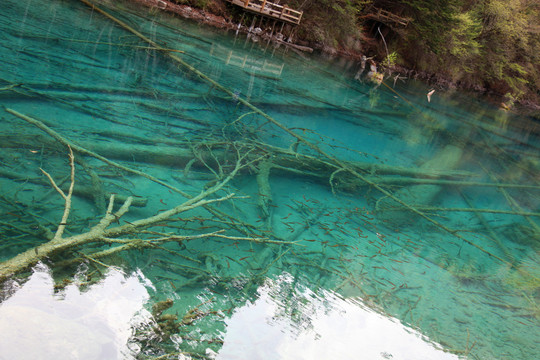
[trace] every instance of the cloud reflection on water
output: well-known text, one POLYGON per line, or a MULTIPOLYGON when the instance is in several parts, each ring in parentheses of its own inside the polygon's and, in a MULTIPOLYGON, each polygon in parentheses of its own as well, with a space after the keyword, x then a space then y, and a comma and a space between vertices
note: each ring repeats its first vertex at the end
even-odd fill
POLYGON ((396 319, 384 315, 368 307, 360 299, 345 299, 334 293, 323 289, 318 295, 308 289, 295 290, 294 300, 290 298, 291 277, 285 275, 274 281, 267 280, 265 284, 259 288, 259 296, 257 300, 237 309, 231 317, 226 320, 227 328, 224 338, 224 344, 216 359, 247 359, 351 359, 434 360, 458 360, 458 356, 444 351, 437 345, 415 330, 405 326, 396 319))
POLYGON ((119 271, 112 270, 98 283, 91 285, 83 291, 75 284, 68 285, 61 293, 55 294, 53 279, 45 266, 38 265, 28 280, 22 286, 12 283, 12 289, 3 289, 14 293, 0 305, 0 359, 89 359, 129 359, 133 357, 128 347, 128 340, 132 334, 132 330, 147 319, 146 312, 143 308, 149 297, 140 274, 127 276, 119 271))

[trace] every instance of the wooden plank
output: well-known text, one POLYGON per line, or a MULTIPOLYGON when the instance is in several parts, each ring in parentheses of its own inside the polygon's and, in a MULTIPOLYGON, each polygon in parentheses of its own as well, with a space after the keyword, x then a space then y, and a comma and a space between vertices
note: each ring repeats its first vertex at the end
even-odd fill
POLYGON ((298 11, 290 8, 286 5, 283 6, 266 0, 226 0, 233 4, 243 8, 244 10, 272 18, 291 23, 295 24, 299 24, 302 17, 303 13, 302 11, 298 11))

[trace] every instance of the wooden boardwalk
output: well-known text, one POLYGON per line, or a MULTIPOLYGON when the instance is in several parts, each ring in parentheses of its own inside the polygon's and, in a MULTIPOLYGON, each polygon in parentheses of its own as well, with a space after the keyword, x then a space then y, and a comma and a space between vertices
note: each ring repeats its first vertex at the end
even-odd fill
POLYGON ((370 18, 386 24, 392 23, 406 27, 412 19, 402 17, 385 10, 379 8, 375 11, 371 13, 365 15, 360 18, 370 18))
POLYGON ((303 12, 294 10, 286 5, 279 5, 266 0, 226 0, 233 4, 241 7, 246 11, 261 15, 277 20, 297 25, 299 24, 302 17, 303 12))

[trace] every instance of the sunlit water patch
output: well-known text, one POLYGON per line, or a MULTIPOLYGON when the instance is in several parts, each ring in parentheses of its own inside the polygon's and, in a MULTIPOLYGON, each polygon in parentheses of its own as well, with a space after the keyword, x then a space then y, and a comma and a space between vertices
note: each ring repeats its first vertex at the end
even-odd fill
POLYGON ((0 147, 0 277, 4 282, 0 320, 14 355, 34 354, 23 345, 34 342, 51 359, 61 332, 72 329, 73 341, 63 344, 85 358, 269 358, 310 358, 315 351, 319 358, 428 359, 534 359, 539 354, 539 199, 538 124, 535 118, 501 110, 469 95, 437 89, 428 103, 427 85, 390 76, 379 86, 358 75, 360 62, 334 62, 233 33, 227 34, 158 12, 120 2, 100 4, 117 22, 79 1, 6 1, 0 17, 0 100, 1 104, 0 147), (51 322, 50 342, 31 336, 18 338, 38 318, 51 322), (75 335, 95 327, 92 339, 75 335), (39 260, 42 264, 30 275, 26 272, 39 260), (66 319, 71 310, 80 315, 66 319))

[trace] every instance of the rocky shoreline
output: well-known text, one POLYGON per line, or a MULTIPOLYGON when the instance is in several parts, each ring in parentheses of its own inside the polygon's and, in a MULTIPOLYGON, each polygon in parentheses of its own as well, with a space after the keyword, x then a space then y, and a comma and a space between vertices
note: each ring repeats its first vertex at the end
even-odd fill
MULTIPOLYGON (((307 43, 302 41, 295 42, 290 39, 285 38, 282 34, 271 35, 258 28, 255 29, 232 22, 230 18, 197 8, 166 0, 130 0, 151 8, 155 8, 206 24, 217 28, 237 31, 240 33, 251 33, 262 38, 269 38, 273 41, 286 45, 297 51, 312 52, 314 49, 334 57, 344 57, 352 60, 365 61, 366 58, 364 54, 354 47, 348 48, 330 48, 307 43)), ((496 94, 483 87, 457 83, 442 74, 435 74, 418 71, 397 65, 389 69, 392 73, 423 81, 430 85, 439 89, 460 89, 486 95, 493 103, 505 108, 505 99, 500 94, 496 94)), ((530 110, 536 111, 540 111, 540 105, 530 101, 521 101, 520 104, 530 110)))
POLYGON ((176 14, 188 19, 192 19, 218 28, 234 29, 235 25, 231 21, 225 18, 200 9, 191 7, 187 5, 182 5, 175 2, 164 0, 130 0, 133 2, 139 3, 152 8, 158 8, 158 9, 176 14))
POLYGON ((295 42, 280 34, 272 35, 259 28, 252 28, 234 23, 229 19, 223 16, 214 14, 212 12, 186 5, 182 5, 172 1, 164 0, 131 0, 131 1, 142 4, 149 7, 156 8, 165 11, 212 26, 223 29, 228 29, 237 31, 241 33, 252 33, 263 38, 271 38, 273 41, 285 44, 299 50, 309 52, 313 52, 314 49, 323 52, 336 56, 342 56, 354 59, 361 59, 363 55, 362 53, 353 49, 339 48, 341 49, 324 47, 315 44, 311 44, 301 41, 295 42))

